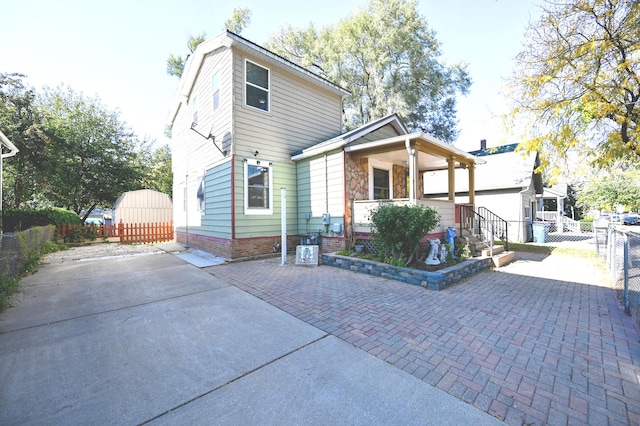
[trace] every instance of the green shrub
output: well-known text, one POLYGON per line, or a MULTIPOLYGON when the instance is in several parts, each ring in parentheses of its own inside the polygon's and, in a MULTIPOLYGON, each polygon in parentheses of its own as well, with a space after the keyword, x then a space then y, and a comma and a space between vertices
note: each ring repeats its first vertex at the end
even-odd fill
POLYGON ((370 219, 372 223, 371 233, 379 247, 379 252, 382 257, 394 259, 399 266, 410 265, 415 259, 422 238, 435 228, 439 223, 440 219, 436 210, 429 207, 402 205, 383 203, 371 212, 370 219))
POLYGON ((0 312, 2 312, 6 306, 9 298, 18 288, 18 279, 4 276, 0 276, 0 312))
POLYGON ((81 220, 76 213, 62 208, 48 207, 49 208, 26 209, 5 209, 2 213, 2 227, 5 232, 11 232, 25 230, 34 227, 51 225, 58 226, 62 224, 80 224, 81 220))
POLYGON ((16 237, 18 244, 19 261, 22 263, 23 267, 22 269, 28 271, 33 271, 40 258, 41 255, 46 247, 49 247, 55 235, 55 227, 52 225, 42 227, 34 227, 24 231, 16 233, 16 237))
POLYGON ((592 232, 593 230, 593 220, 589 221, 581 221, 580 224, 580 231, 583 232, 592 232))

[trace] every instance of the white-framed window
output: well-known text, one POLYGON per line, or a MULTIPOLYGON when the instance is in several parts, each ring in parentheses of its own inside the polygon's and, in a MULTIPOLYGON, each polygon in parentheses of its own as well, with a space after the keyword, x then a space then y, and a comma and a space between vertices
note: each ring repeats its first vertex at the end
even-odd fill
POLYGON ((205 209, 206 205, 205 200, 205 180, 203 176, 197 178, 197 191, 196 195, 197 203, 197 209, 203 216, 205 213, 205 209))
POLYGON ((371 200, 382 199, 393 199, 393 190, 392 171, 393 165, 390 163, 385 163, 371 159, 369 159, 369 196, 371 200))
POLYGON ((249 106, 269 112, 270 110, 270 70, 255 63, 245 58, 245 104, 249 106))
POLYGON ((213 75, 212 80, 213 107, 214 111, 218 109, 220 105, 220 74, 219 70, 216 70, 213 75))
POLYGON ((245 214, 250 215, 269 215, 273 213, 273 176, 271 163, 254 159, 246 159, 244 165, 244 172, 245 214))
POLYGON ((193 116, 192 121, 192 123, 198 124, 198 101, 197 96, 194 96, 191 102, 191 107, 193 116))

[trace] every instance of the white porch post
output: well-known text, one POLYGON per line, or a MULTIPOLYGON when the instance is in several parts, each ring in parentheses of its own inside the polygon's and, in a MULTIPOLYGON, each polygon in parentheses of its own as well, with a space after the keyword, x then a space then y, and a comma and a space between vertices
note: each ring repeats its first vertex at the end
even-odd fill
POLYGON ((469 204, 471 204, 475 211, 475 165, 476 164, 472 163, 467 166, 468 170, 468 177, 469 197, 469 204))
POLYGON ((564 206, 564 199, 557 197, 557 219, 556 217, 557 228, 559 232, 564 232, 563 220, 564 220, 563 216, 564 206))
POLYGON ((410 204, 415 205, 417 198, 417 157, 416 153, 415 148, 411 146, 411 142, 408 138, 405 142, 405 146, 407 150, 409 157, 409 196, 410 204))

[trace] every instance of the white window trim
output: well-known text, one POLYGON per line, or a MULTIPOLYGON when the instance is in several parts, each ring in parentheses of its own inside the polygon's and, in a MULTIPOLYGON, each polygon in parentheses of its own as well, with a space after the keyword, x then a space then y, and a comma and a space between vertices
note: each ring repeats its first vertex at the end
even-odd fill
POLYGON ((219 109, 221 104, 221 88, 220 73, 220 69, 216 69, 213 74, 212 77, 212 110, 215 111, 219 109), (214 84, 216 74, 218 77, 218 89, 217 87, 218 97, 219 103, 217 107, 215 105, 215 100, 214 102, 216 92, 214 84))
POLYGON ((199 119, 198 100, 197 96, 194 96, 191 103, 192 115, 192 123, 198 124, 199 119))
POLYGON ((369 179, 369 200, 374 200, 374 182, 373 169, 375 168, 389 171, 389 199, 393 199, 393 163, 389 163, 383 162, 373 159, 369 159, 368 163, 369 179))
POLYGON ((196 179, 196 197, 197 209, 204 217, 206 210, 206 194, 205 175, 203 174, 196 179), (202 203, 201 204, 198 195, 201 185, 203 193, 202 203))
POLYGON ((243 104, 247 107, 259 111, 263 113, 270 113, 271 111, 271 72, 270 68, 264 66, 258 63, 245 58, 244 69, 244 76, 243 74, 244 85, 243 89, 244 95, 243 104), (266 89, 260 86, 254 84, 247 81, 247 63, 249 62, 253 64, 268 71, 268 88, 266 89), (267 92, 267 111, 248 104, 247 101, 247 92, 246 88, 248 84, 254 87, 258 88, 267 92))
POLYGON ((244 215, 273 215, 273 170, 272 163, 270 162, 253 159, 245 159, 244 164, 244 215), (263 208, 249 207, 248 186, 248 165, 257 166, 268 167, 269 171, 269 192, 268 196, 269 208, 263 208))

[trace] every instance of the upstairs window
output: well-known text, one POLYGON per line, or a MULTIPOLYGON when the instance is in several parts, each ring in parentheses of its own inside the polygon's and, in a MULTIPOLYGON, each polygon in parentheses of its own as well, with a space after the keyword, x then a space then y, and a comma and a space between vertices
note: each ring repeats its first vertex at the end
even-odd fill
POLYGON ((192 106, 192 115, 193 113, 192 123, 197 124, 198 124, 198 103, 197 96, 193 97, 191 108, 192 106))
POLYGON ((270 109, 270 73, 269 69, 260 66, 246 59, 245 64, 245 101, 246 105, 260 109, 268 112, 270 109))
POLYGON ((272 209, 273 198, 272 189, 272 167, 270 163, 247 159, 245 162, 245 214, 251 214, 255 215, 262 214, 272 214, 272 209))
POLYGON ((220 75, 219 71, 216 71, 213 76, 212 81, 213 104, 213 109, 214 111, 219 108, 220 104, 220 75))

